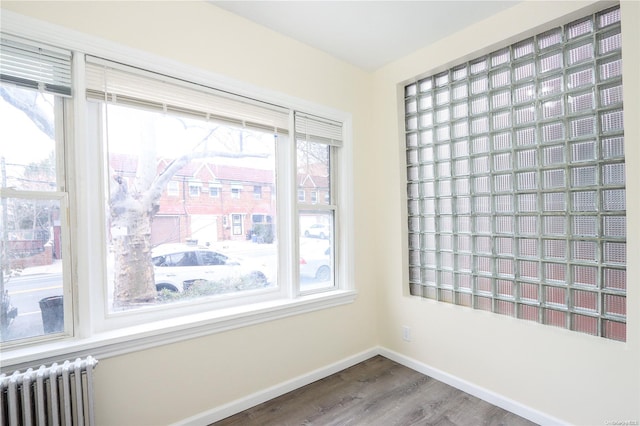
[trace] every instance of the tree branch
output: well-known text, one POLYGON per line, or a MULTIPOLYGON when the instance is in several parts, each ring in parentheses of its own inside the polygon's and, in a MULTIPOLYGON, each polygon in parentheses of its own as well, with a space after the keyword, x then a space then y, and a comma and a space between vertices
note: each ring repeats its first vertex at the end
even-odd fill
POLYGON ((0 96, 3 100, 24 113, 36 126, 40 130, 51 139, 55 139, 55 131, 53 122, 42 109, 38 107, 36 100, 39 93, 34 91, 24 90, 17 90, 5 87, 0 87, 0 96))

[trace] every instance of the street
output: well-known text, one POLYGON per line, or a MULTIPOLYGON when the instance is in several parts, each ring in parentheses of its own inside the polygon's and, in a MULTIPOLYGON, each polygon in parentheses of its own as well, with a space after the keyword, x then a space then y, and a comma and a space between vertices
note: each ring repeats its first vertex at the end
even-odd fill
POLYGON ((47 273, 28 275, 13 277, 5 284, 5 288, 8 292, 11 299, 12 305, 18 309, 18 315, 8 329, 7 333, 4 337, 4 340, 10 340, 38 336, 43 334, 43 328, 41 312, 39 304, 40 300, 47 297, 62 295, 62 273, 47 273))
MULTIPOLYGON (((18 315, 9 327, 7 332, 3 337, 4 341, 40 336, 44 333, 42 316, 39 301, 45 298, 62 295, 62 274, 60 264, 55 264, 48 267, 40 268, 30 268, 21 275, 10 278, 5 284, 5 288, 10 296, 12 305, 18 309, 18 315)), ((257 269, 263 271, 271 283, 277 283, 276 246, 268 244, 257 244, 249 242, 221 242, 212 247, 227 254, 241 259, 244 264, 253 266, 257 269)), ((300 281, 303 290, 312 290, 325 287, 331 284, 328 277, 319 279, 313 276, 321 263, 328 264, 328 256, 325 260, 312 256, 305 256, 313 268, 310 272, 311 276, 301 274, 300 281)), ((318 244, 326 245, 324 240, 303 238, 307 242, 302 246, 307 247, 318 244)), ((111 302, 113 288, 109 288, 109 305, 111 302)))

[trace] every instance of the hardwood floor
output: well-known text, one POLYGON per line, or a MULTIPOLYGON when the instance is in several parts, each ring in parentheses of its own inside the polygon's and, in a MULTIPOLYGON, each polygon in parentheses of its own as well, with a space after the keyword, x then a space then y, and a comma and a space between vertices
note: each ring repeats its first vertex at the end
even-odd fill
POLYGON ((215 423, 214 426, 255 425, 265 426, 306 425, 378 425, 382 426, 399 425, 500 425, 515 426, 534 425, 534 423, 381 356, 376 356, 370 359, 323 379, 215 423))

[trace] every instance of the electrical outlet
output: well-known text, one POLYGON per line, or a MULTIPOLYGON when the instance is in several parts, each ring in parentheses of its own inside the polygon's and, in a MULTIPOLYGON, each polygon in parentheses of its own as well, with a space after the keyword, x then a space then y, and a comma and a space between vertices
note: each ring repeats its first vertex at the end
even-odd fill
POLYGON ((411 340, 411 329, 407 326, 402 326, 402 339, 405 341, 410 342, 411 340))

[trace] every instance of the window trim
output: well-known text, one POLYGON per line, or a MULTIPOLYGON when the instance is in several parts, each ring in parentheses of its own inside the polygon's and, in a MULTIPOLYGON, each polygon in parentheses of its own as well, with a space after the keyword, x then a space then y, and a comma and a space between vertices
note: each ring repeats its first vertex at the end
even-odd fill
POLYGON ((202 184, 194 181, 189 181, 188 184, 189 196, 193 198, 195 198, 200 197, 201 193, 202 184))
MULTIPOLYGON (((340 246, 340 280, 342 287, 331 291, 301 296, 291 291, 279 299, 152 321, 138 325, 110 330, 96 330, 96 316, 105 313, 102 296, 90 293, 87 286, 78 285, 74 297, 75 337, 3 348, 2 354, 3 360, 2 371, 8 371, 38 362, 47 362, 89 354, 101 358, 115 356, 246 326, 355 302, 357 294, 354 284, 353 253, 353 201, 345 195, 353 192, 351 130, 351 114, 250 84, 153 54, 9 11, 3 11, 3 32, 74 51, 73 72, 77 77, 76 93, 84 93, 84 54, 100 56, 141 68, 176 76, 197 84, 210 85, 239 95, 262 100, 294 110, 305 111, 343 123, 344 144, 338 172, 341 178, 340 221, 342 231, 336 244, 340 246)), ((96 248, 95 237, 106 240, 102 218, 96 216, 90 206, 102 204, 101 191, 95 191, 84 164, 96 164, 101 155, 98 148, 81 142, 89 137, 88 128, 76 125, 69 129, 70 140, 67 154, 70 159, 68 172, 69 192, 76 195, 70 198, 70 219, 74 229, 94 229, 92 233, 74 232, 71 238, 74 253, 71 260, 73 265, 72 274, 78 283, 93 281, 95 276, 104 276, 106 272, 102 260, 102 248, 96 248)), ((86 99, 83 95, 73 97, 73 123, 83 123, 93 120, 88 113, 86 99)), ((295 236, 292 229, 281 236, 295 246, 295 236)), ((289 275, 290 280, 294 279, 294 271, 285 271, 281 269, 281 273, 289 275)), ((104 174, 104 170, 97 170, 96 174, 104 174)))
POLYGON ((167 183, 167 188, 166 192, 168 197, 178 197, 179 195, 179 182, 175 180, 172 180, 167 183))

